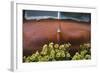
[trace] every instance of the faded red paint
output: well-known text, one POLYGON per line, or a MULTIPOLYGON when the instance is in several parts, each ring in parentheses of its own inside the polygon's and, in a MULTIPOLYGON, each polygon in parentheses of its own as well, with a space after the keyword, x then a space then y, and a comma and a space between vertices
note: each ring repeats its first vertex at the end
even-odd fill
POLYGON ((46 20, 42 20, 36 21, 37 20, 25 21, 23 24, 23 55, 30 55, 37 50, 41 50, 41 49, 43 45, 43 44, 51 42, 59 43, 58 42, 60 39, 60 43, 70 42, 72 45, 72 50, 73 50, 72 52, 76 51, 75 49, 79 48, 79 46, 81 43, 85 43, 90 42, 90 38, 91 34, 90 35, 91 31, 91 28, 89 23, 80 22, 69 20, 56 20, 44 19, 46 20), (57 32, 57 30, 59 26, 60 24, 60 33, 57 32))

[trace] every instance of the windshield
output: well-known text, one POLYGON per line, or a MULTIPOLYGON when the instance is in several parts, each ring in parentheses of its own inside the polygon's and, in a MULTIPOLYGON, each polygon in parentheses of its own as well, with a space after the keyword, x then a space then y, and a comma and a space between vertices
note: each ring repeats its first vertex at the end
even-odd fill
POLYGON ((33 10, 24 10, 23 13, 24 11, 24 16, 23 16, 25 20, 34 20, 47 19, 69 19, 78 21, 91 22, 91 14, 89 13, 81 13, 71 12, 67 12, 53 11, 47 11, 33 10))

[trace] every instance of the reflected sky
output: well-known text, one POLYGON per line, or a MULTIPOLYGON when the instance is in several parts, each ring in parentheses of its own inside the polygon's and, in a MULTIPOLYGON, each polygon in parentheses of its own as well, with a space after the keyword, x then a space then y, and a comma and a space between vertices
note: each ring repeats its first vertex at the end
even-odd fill
POLYGON ((76 12, 40 11, 40 10, 23 10, 23 17, 24 17, 24 19, 26 19, 26 20, 34 20, 35 18, 36 20, 40 20, 40 19, 71 19, 71 20, 76 20, 77 21, 91 22, 91 14, 90 13, 75 13, 76 12), (58 14, 59 13, 59 15, 58 14), (59 17, 58 17, 59 16, 59 17))

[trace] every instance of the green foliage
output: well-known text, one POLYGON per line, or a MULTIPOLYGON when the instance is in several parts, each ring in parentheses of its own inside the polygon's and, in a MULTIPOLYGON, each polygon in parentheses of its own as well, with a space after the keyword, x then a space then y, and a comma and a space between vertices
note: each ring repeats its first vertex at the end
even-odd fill
POLYGON ((87 54, 85 57, 85 59, 91 59, 91 55, 87 54))
POLYGON ((71 56, 69 52, 64 53, 66 54, 66 60, 70 60, 71 56))
POLYGON ((43 47, 42 52, 41 50, 41 55, 46 55, 48 51, 48 47, 46 43, 43 47))
POLYGON ((63 44, 59 44, 51 42, 52 43, 46 44, 44 44, 42 48, 41 52, 39 52, 37 51, 30 56, 26 56, 28 57, 24 56, 23 58, 24 62, 41 62, 52 61, 67 60, 82 60, 87 59, 85 60, 91 59, 91 55, 90 44, 89 43, 85 44, 87 43, 80 45, 79 52, 76 52, 74 56, 71 56, 71 54, 69 52, 71 45, 70 43, 63 44))
POLYGON ((81 60, 82 59, 81 55, 77 52, 76 53, 73 57, 72 60, 81 60))

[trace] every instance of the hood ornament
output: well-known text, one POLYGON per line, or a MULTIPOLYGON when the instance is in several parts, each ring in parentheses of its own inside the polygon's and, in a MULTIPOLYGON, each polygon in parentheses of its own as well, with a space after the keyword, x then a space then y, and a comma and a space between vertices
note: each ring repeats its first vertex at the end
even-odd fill
POLYGON ((57 29, 57 42, 60 43, 60 42, 61 38, 60 40, 61 36, 61 29, 60 24, 57 29))

